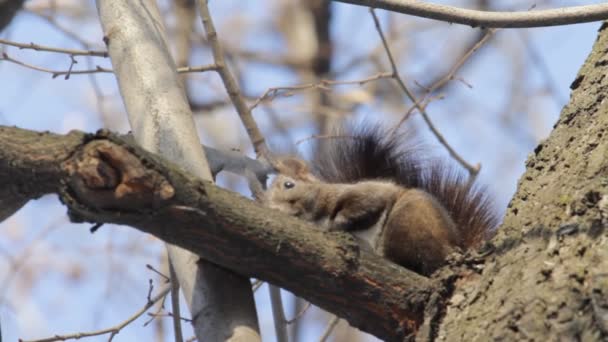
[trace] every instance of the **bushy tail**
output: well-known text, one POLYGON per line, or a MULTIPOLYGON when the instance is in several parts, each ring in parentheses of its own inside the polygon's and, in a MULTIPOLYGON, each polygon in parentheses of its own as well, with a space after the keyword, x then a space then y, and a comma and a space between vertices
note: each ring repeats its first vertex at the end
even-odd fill
POLYGON ((467 175, 449 161, 440 160, 433 156, 420 143, 413 132, 392 134, 386 129, 376 124, 361 124, 359 125, 344 125, 328 138, 318 139, 312 163, 315 175, 324 181, 332 183, 353 183, 364 180, 377 179, 390 180, 405 187, 422 189, 433 195, 448 211, 459 229, 463 248, 474 247, 491 236, 498 222, 496 211, 485 187, 470 182, 467 175))

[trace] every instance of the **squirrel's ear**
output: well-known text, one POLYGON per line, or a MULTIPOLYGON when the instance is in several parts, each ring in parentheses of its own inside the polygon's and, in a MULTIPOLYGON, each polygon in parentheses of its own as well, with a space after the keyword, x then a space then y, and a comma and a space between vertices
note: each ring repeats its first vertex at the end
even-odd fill
POLYGON ((286 158, 280 159, 275 167, 279 173, 287 175, 297 180, 312 181, 317 181, 317 179, 311 172, 306 162, 300 159, 293 157, 288 157, 286 158))

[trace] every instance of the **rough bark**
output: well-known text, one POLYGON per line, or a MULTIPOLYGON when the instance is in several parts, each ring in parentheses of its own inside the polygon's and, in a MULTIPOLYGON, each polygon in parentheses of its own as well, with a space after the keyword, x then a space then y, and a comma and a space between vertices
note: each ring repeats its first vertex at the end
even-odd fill
MULTIPOLYGON (((195 253, 205 259, 245 276, 258 278, 287 289, 321 307, 347 319, 352 325, 387 340, 399 341, 418 331, 423 322, 425 305, 431 299, 436 302, 447 294, 451 275, 432 281, 359 249, 354 239, 348 234, 323 232, 304 222, 263 207, 253 201, 182 172, 170 164, 136 146, 131 139, 121 139, 106 132, 90 135, 74 132, 66 136, 0 127, 0 186, 22 184, 59 193, 73 221, 106 222, 131 226, 195 253), (48 170, 43 178, 38 176, 37 168, 48 170), (42 150, 26 146, 50 146, 42 150), (19 144, 12 143, 16 137, 21 137, 19 144), (43 161, 39 166, 28 161, 43 161), (66 140, 64 144, 50 143, 66 140)), ((30 193, 25 191, 16 193, 22 197, 30 193)), ((11 201, 10 192, 3 201, 11 201)))
POLYGON ((605 98, 608 91, 608 28, 605 23, 592 51, 573 84, 570 102, 563 110, 551 136, 536 148, 527 161, 527 169, 520 181, 516 195, 511 202, 503 225, 494 241, 495 252, 485 265, 482 274, 462 281, 457 287, 437 336, 439 340, 485 341, 490 340, 517 341, 533 340, 562 341, 608 341, 608 232, 606 228, 608 213, 608 111, 605 98))

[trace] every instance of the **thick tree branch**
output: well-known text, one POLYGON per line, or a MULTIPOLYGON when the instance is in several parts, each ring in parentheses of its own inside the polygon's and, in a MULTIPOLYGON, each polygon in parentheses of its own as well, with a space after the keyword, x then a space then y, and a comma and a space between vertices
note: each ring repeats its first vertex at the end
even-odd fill
POLYGON ((82 143, 83 134, 74 132, 64 136, 45 134, 46 139, 38 139, 39 134, 34 132, 0 127, 0 141, 4 147, 0 154, 0 221, 2 221, 17 211, 31 199, 35 199, 45 194, 56 193, 59 189, 60 166, 56 161, 67 159, 77 146, 82 143), (33 150, 37 150, 36 155, 28 152, 33 150), (36 178, 36 182, 31 181, 36 178))
POLYGON ((498 28, 514 28, 537 27, 564 25, 597 21, 608 19, 608 4, 599 4, 580 6, 576 6, 545 10, 518 12, 498 12, 473 10, 441 5, 415 0, 334 0, 334 1, 381 9, 453 23, 463 24, 473 27, 498 28))
MULTIPOLYGON (((424 320, 425 305, 430 296, 444 293, 437 283, 359 249, 353 238, 347 234, 323 232, 307 223, 271 210, 243 197, 186 174, 132 143, 130 139, 121 139, 104 132, 92 136, 74 132, 66 136, 28 131, 16 128, 0 128, 0 186, 15 183, 59 193, 62 200, 68 207, 71 218, 76 221, 104 222, 129 225, 193 252, 208 260, 246 276, 256 277, 286 289, 348 320, 352 325, 386 340, 402 340, 408 335, 415 333, 424 320), (28 147, 33 141, 49 146, 53 143, 58 148, 43 150, 28 147), (12 143, 14 137, 20 137, 21 144, 12 143), (43 178, 38 170, 48 170, 43 178), (31 163, 41 159, 40 165, 31 163)), ((22 197, 33 193, 23 191, 22 197)))

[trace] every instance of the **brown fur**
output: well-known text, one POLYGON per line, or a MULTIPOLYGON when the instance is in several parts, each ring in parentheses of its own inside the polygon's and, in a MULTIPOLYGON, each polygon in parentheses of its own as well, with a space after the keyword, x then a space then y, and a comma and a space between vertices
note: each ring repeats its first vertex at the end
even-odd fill
POLYGON ((491 199, 485 187, 470 181, 469 176, 450 160, 436 158, 431 151, 423 146, 412 132, 408 131, 398 134, 392 134, 380 125, 366 123, 357 125, 343 125, 331 136, 344 136, 345 138, 324 139, 318 140, 314 157, 311 162, 313 175, 325 183, 353 183, 375 179, 388 180, 409 189, 413 188, 423 190, 434 197, 445 209, 454 222, 460 238, 460 248, 467 249, 477 247, 484 241, 491 237, 499 221, 491 199))
POLYGON ((393 208, 386 224, 386 232, 383 240, 384 244, 385 256, 390 260, 407 268, 423 274, 429 274, 442 265, 447 255, 454 251, 454 248, 459 246, 460 239, 456 226, 444 207, 432 196, 425 192, 417 189, 411 189, 403 193, 393 208))
POLYGON ((322 142, 318 147, 313 164, 315 168, 314 174, 305 162, 297 158, 287 158, 280 160, 276 167, 279 173, 266 193, 265 199, 270 207, 314 223, 326 230, 350 231, 363 242, 362 246, 367 247, 394 262, 419 273, 428 275, 442 265, 447 255, 457 248, 471 248, 488 238, 496 224, 496 217, 485 192, 471 184, 452 167, 445 163, 418 157, 423 154, 420 149, 412 149, 411 137, 400 143, 396 137, 386 138, 388 134, 375 126, 345 133, 349 138, 322 142))
POLYGON ((377 228, 378 230, 371 239, 362 239, 366 247, 396 263, 422 274, 429 274, 440 266, 451 251, 460 245, 454 223, 442 205, 426 192, 415 189, 406 189, 391 182, 373 181, 365 181, 353 184, 329 184, 316 181, 299 180, 285 175, 278 175, 267 192, 268 206, 316 224, 326 230, 355 232, 377 228))

